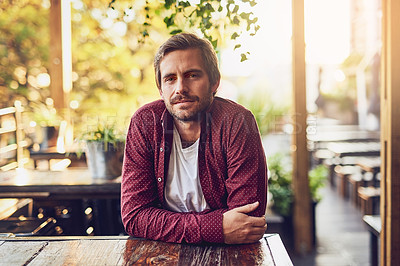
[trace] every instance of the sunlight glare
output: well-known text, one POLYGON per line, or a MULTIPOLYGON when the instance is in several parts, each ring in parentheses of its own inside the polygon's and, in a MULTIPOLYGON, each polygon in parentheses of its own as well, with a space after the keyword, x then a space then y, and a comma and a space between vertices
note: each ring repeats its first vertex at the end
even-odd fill
POLYGON ((306 62, 313 64, 339 64, 349 55, 350 51, 350 4, 349 0, 339 0, 335 1, 325 0, 305 0, 305 31, 306 53, 306 62))

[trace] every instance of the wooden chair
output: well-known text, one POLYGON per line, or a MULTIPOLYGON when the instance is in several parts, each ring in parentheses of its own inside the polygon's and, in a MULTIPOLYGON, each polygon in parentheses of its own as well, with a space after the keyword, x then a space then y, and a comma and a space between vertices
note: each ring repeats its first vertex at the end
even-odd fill
POLYGON ((361 212, 365 215, 373 215, 378 213, 379 212, 374 209, 379 206, 380 196, 380 188, 376 188, 371 186, 369 187, 359 187, 358 190, 358 196, 360 200, 361 206, 361 212))
POLYGON ((356 175, 362 172, 359 167, 350 165, 343 166, 339 165, 338 165, 334 168, 335 174, 337 178, 337 185, 339 193, 343 198, 348 198, 349 196, 348 187, 347 185, 349 181, 348 180, 351 175, 356 175))
POLYGON ((22 123, 22 115, 23 109, 20 101, 15 101, 14 106, 6 108, 0 109, 0 170, 5 171, 20 167, 21 169, 26 161, 27 161, 24 157, 24 153, 23 149, 28 146, 28 142, 25 139, 22 123))

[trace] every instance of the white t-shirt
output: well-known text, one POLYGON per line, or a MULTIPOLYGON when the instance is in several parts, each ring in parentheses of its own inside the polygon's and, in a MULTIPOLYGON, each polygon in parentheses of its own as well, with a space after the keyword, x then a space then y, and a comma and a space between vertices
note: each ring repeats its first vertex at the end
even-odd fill
POLYGON ((173 141, 169 163, 168 174, 164 193, 167 206, 171 211, 180 212, 187 212, 194 211, 199 212, 209 208, 209 207, 205 200, 200 184, 198 166, 198 156, 199 138, 195 143, 188 147, 183 149, 179 133, 174 125, 173 134, 173 141))

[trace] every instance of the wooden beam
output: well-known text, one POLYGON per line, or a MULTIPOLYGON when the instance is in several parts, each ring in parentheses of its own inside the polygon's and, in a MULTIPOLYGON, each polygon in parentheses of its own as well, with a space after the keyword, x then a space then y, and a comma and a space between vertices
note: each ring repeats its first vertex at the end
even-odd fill
POLYGON ((72 87, 71 76, 72 71, 71 46, 71 36, 70 5, 70 0, 51 0, 50 14, 49 18, 50 36, 50 69, 51 83, 50 88, 51 96, 54 101, 55 108, 62 109, 67 106, 66 99, 72 87))
POLYGON ((382 48, 381 103, 381 140, 382 144, 381 155, 382 160, 381 171, 381 209, 382 229, 380 237, 381 241, 381 254, 380 265, 385 266, 400 265, 400 163, 400 122, 398 118, 400 117, 400 110, 399 106, 400 98, 400 31, 397 29, 400 24, 400 2, 393 0, 382 0, 382 6, 383 18, 382 22, 383 26, 382 37, 383 44, 382 48))
POLYGON ((294 211, 293 215, 294 229, 295 251, 300 254, 304 254, 308 253, 313 249, 312 242, 311 198, 309 189, 308 172, 308 165, 309 167, 306 133, 306 129, 307 125, 306 92, 305 53, 304 28, 304 0, 292 0, 292 27, 293 31, 292 38, 292 67, 293 89, 293 128, 294 128, 292 140, 293 176, 294 204, 294 211))
POLYGON ((50 91, 51 96, 54 101, 54 105, 56 109, 64 108, 64 95, 62 87, 63 86, 62 51, 62 5, 61 0, 51 0, 50 15, 49 25, 50 29, 50 74, 51 78, 50 91))

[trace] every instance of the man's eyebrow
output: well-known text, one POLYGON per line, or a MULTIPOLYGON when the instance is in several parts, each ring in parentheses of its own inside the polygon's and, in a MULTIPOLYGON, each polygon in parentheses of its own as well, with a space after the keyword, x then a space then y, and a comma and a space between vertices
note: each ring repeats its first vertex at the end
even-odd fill
POLYGON ((190 69, 186 71, 185 70, 184 74, 190 73, 194 73, 192 72, 197 73, 201 73, 205 72, 201 69, 190 69))
POLYGON ((163 79, 173 76, 177 75, 173 73, 168 73, 164 75, 163 74, 162 79, 163 79))

